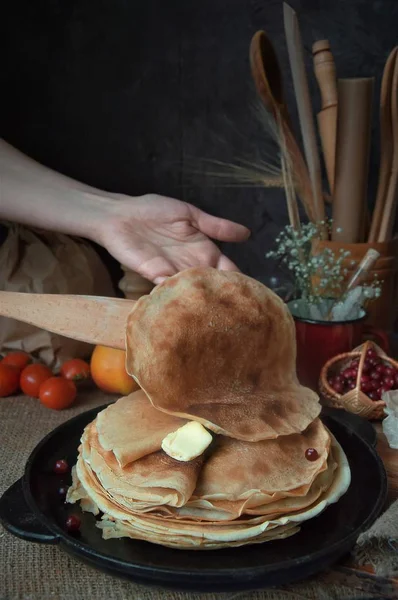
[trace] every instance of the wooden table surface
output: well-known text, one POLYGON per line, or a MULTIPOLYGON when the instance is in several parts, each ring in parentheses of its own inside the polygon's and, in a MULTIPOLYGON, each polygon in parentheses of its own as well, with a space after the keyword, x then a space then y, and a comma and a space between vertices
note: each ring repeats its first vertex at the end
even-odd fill
MULTIPOLYGON (((372 594, 372 598, 376 596, 386 600, 391 599, 398 598, 398 577, 393 577, 389 578, 385 577, 376 576, 375 572, 371 565, 358 565, 350 558, 335 565, 333 568, 318 575, 316 579, 332 583, 344 585, 352 589, 353 593, 357 592, 357 595, 365 593, 372 594)), ((378 438, 377 450, 383 461, 387 472, 389 488, 388 495, 388 503, 391 504, 394 500, 398 499, 398 450, 394 450, 390 448, 382 431, 382 425, 376 422, 375 427, 377 432, 378 438)))

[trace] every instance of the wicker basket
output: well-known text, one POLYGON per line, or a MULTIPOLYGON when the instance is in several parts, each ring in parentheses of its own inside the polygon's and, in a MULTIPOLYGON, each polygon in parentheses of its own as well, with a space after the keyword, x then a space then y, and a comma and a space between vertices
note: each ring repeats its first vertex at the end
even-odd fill
POLYGON ((372 342, 368 341, 351 352, 338 355, 329 360, 322 369, 320 376, 319 384, 320 392, 326 404, 333 407, 344 409, 350 412, 361 416, 370 420, 378 420, 382 419, 386 416, 384 410, 385 406, 385 402, 381 400, 373 400, 360 390, 360 380, 362 375, 364 362, 367 350, 373 348, 384 364, 398 369, 398 362, 392 359, 385 354, 382 349, 372 342), (349 366, 350 362, 355 358, 359 359, 358 374, 355 388, 347 392, 342 395, 335 391, 328 382, 331 378, 349 366))

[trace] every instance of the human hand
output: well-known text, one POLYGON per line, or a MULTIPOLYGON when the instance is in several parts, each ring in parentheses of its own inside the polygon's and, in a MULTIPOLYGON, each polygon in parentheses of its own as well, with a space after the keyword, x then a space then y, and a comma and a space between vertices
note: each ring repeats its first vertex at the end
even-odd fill
POLYGON ((227 220, 212 216, 187 203, 153 194, 134 198, 122 196, 107 203, 106 215, 98 222, 94 239, 103 246, 123 265, 156 284, 184 269, 196 266, 209 266, 224 270, 238 270, 234 263, 227 258, 209 238, 221 241, 237 242, 246 240, 250 234, 249 230, 245 227, 227 220))

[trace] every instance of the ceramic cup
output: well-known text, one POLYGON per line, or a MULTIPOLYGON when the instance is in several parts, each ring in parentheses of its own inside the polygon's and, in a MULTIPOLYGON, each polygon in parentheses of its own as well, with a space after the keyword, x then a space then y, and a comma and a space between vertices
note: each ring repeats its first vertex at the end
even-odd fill
POLYGON ((317 391, 320 373, 323 366, 329 359, 338 354, 349 352, 354 348, 358 346, 366 339, 373 339, 384 351, 388 353, 388 337, 386 333, 364 323, 367 314, 363 310, 358 319, 346 321, 319 321, 301 317, 294 314, 294 305, 297 301, 287 303, 295 322, 297 349, 297 372, 300 383, 317 391))

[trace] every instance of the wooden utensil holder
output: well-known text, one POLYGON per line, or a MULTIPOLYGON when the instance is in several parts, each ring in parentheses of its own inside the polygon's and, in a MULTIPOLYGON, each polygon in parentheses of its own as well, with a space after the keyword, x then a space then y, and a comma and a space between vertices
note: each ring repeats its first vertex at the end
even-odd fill
POLYGON ((328 247, 338 257, 341 249, 350 252, 350 256, 343 260, 343 269, 348 269, 343 283, 348 281, 362 259, 370 248, 377 250, 381 255, 364 280, 369 283, 374 280, 375 274, 382 283, 381 289, 381 296, 373 300, 366 309, 367 313, 366 323, 380 329, 388 331, 392 330, 398 315, 398 239, 383 243, 357 243, 353 244, 318 240, 313 243, 313 254, 318 254, 328 247))

